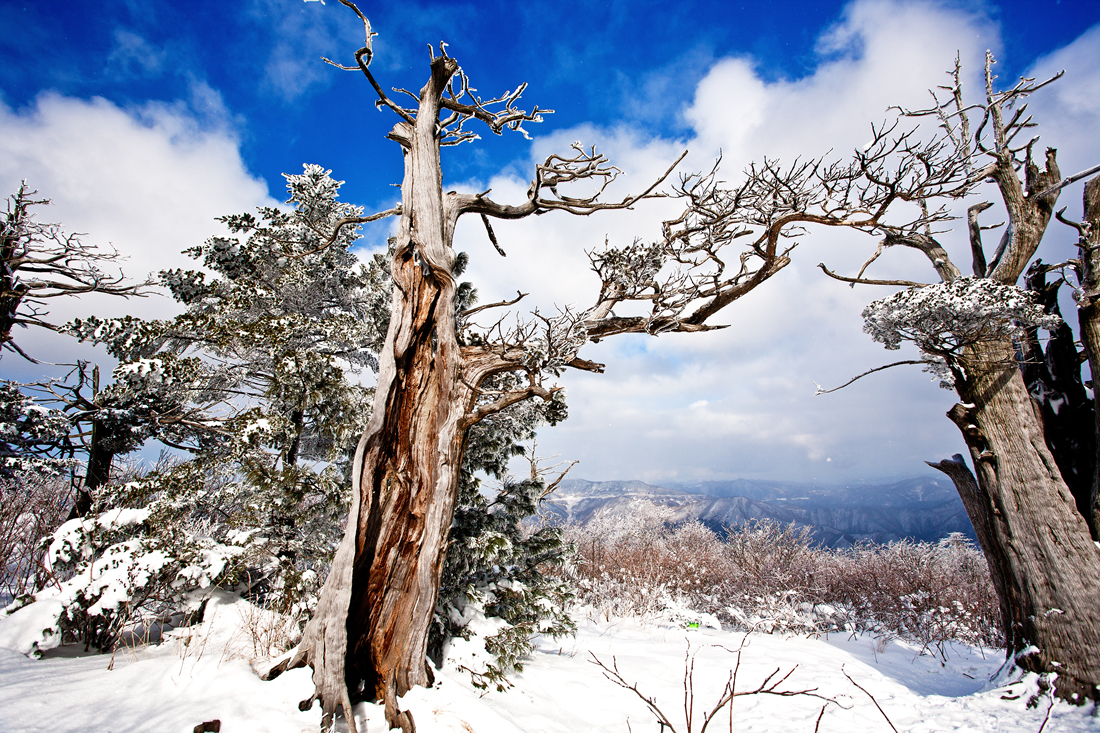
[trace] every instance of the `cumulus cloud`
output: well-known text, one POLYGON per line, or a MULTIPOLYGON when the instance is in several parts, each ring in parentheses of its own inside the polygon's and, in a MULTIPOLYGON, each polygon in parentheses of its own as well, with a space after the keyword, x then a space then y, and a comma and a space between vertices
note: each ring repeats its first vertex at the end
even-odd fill
MULTIPOLYGON (((138 279, 167 267, 193 267, 195 262, 180 252, 224 230, 214 217, 272 203, 265 183, 249 173, 241 159, 236 138, 221 124, 212 128, 182 105, 153 104, 125 110, 103 99, 82 100, 46 92, 26 109, 14 110, 0 103, 0 189, 11 194, 23 179, 53 204, 36 212, 41 221, 61 222, 68 231, 86 233, 85 240, 99 246, 116 248, 126 259, 121 266, 126 275, 138 279)), ((130 301, 102 296, 52 302, 50 315, 56 323, 91 313, 114 316, 129 313, 146 317, 163 317, 176 311, 172 300, 159 296, 130 301)), ((73 361, 73 340, 31 330, 16 336, 23 346, 47 361, 73 361)), ((208 86, 199 92, 214 106, 221 100, 208 86)), ((10 356, 4 360, 5 371, 16 366, 10 356)))
MULTIPOLYGON (((540 435, 540 450, 582 460, 575 473, 592 479, 637 478, 648 480, 753 477, 827 481, 877 480, 925 472, 924 460, 936 460, 964 450, 963 442, 944 414, 955 398, 917 367, 903 367, 873 375, 836 394, 814 397, 814 381, 831 388, 870 368, 915 354, 885 352, 862 332, 861 308, 887 291, 850 288, 824 277, 814 266, 824 260, 835 270, 854 273, 875 247, 875 241, 852 232, 812 231, 795 252, 792 266, 716 318, 730 327, 715 333, 615 339, 585 348, 584 357, 607 363, 607 375, 567 374, 571 420, 540 435)), ((704 169, 721 151, 724 177, 734 184, 742 167, 766 155, 787 160, 825 155, 844 156, 870 139, 870 125, 888 117, 891 104, 920 109, 929 102, 928 89, 944 83, 958 53, 968 89, 979 91, 984 51, 999 48, 998 28, 984 15, 945 4, 858 0, 818 41, 815 71, 798 79, 765 79, 750 56, 721 59, 705 74, 683 116, 692 131, 687 141, 655 140, 627 128, 565 130, 538 142, 535 159, 576 139, 597 143, 630 175, 619 189, 643 186, 686 146, 692 150, 687 169, 704 169)), ((508 258, 494 255, 478 222, 463 222, 456 242, 473 254, 470 275, 490 301, 524 290, 543 311, 555 304, 589 305, 598 284, 587 268, 582 250, 600 247, 606 235, 615 245, 655 235, 661 219, 675 212, 661 201, 641 204, 636 210, 576 219, 554 214, 496 227, 508 258)), ((1070 46, 1036 63, 1035 73, 1067 66, 1067 83, 1034 104, 1042 113, 1043 140, 1058 138, 1067 160, 1097 157, 1097 28, 1070 46)), ((875 276, 930 280, 935 274, 919 252, 892 252, 877 263, 875 276)), ((514 176, 481 183, 503 200, 522 199, 528 181, 514 176)), ((961 262, 968 262, 964 232, 942 235, 961 262)))

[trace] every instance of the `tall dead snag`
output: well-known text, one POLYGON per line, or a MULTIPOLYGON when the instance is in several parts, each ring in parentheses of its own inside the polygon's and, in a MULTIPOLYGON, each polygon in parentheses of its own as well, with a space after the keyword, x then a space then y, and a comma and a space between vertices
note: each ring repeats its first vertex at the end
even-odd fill
POLYGON ((395 90, 415 103, 402 107, 384 92, 370 70, 372 32, 369 22, 349 0, 342 0, 363 21, 367 39, 349 70, 362 71, 378 96, 377 106, 390 109, 399 120, 387 136, 401 146, 406 166, 400 207, 380 215, 340 221, 337 228, 393 215, 401 216, 391 264, 394 287, 391 319, 380 362, 372 415, 355 457, 354 495, 347 529, 313 617, 295 654, 270 672, 308 664, 314 669, 315 695, 303 705, 321 700, 324 727, 331 727, 339 709, 354 732, 351 704, 358 699, 383 700, 389 725, 413 730, 411 715, 398 709, 397 697, 433 679, 425 652, 456 500, 466 430, 480 420, 524 399, 553 399, 558 388, 543 382, 569 368, 600 372, 604 368, 577 355, 585 342, 624 333, 699 332, 717 328, 706 320, 786 266, 799 222, 823 215, 824 191, 847 185, 848 170, 806 161, 784 169, 771 162, 751 171, 739 189, 725 189, 716 179, 716 172, 681 177, 670 193, 654 193, 673 168, 645 191, 619 201, 603 202, 600 197, 620 172, 594 151, 575 144, 570 154, 549 156, 537 169, 525 202, 503 205, 482 194, 443 193, 439 148, 475 139, 465 125, 481 123, 497 134, 539 120, 541 110, 524 111, 515 106, 525 86, 488 102, 475 95, 458 63, 444 52, 431 58, 429 78, 418 93, 395 90), (566 309, 551 316, 535 312, 529 320, 480 326, 475 317, 501 302, 459 312, 452 237, 458 219, 466 213, 481 216, 492 244, 503 254, 489 219, 516 219, 557 210, 583 216, 605 209, 622 209, 654 195, 678 197, 686 204, 685 214, 664 224, 663 237, 653 244, 638 242, 588 253, 602 286, 592 306, 582 310, 566 309), (746 245, 732 257, 721 250, 740 238, 746 245), (578 184, 595 183, 595 192, 577 193, 578 184))
MULTIPOLYGON (((991 205, 985 202, 969 207, 969 249, 974 275, 965 277, 939 242, 929 222, 936 192, 928 191, 913 199, 922 207, 926 219, 901 226, 880 222, 866 230, 885 236, 873 260, 886 246, 916 247, 927 256, 941 283, 925 286, 896 281, 884 284, 909 285, 908 289, 872 303, 864 312, 865 330, 891 350, 908 340, 919 346, 927 369, 939 375, 961 398, 948 415, 962 433, 975 468, 976 480, 960 459, 933 465, 953 478, 981 541, 1001 602, 1008 651, 1025 670, 1057 674, 1057 694, 1075 702, 1100 699, 1100 553, 1047 444, 1043 421, 1023 378, 1016 345, 1025 342, 1029 328, 1056 329, 1061 323, 1016 284, 1037 250, 1051 218, 1059 189, 1079 176, 1062 179, 1052 147, 1037 161, 1033 153, 1037 138, 1019 143, 1016 136, 1033 126, 1024 99, 1058 77, 1040 83, 1025 78, 1008 91, 994 91, 993 57, 986 55, 984 102, 964 104, 958 61, 944 100, 935 94, 932 108, 902 114, 913 117, 934 116, 942 129, 941 146, 932 157, 908 148, 882 133, 870 148, 856 155, 863 189, 888 190, 894 183, 890 161, 952 173, 958 185, 937 192, 944 201, 966 197, 985 181, 994 182, 1007 214, 1007 226, 991 259, 986 257, 978 215, 991 205), (971 133, 971 120, 980 117, 978 128, 971 133)), ((862 272, 846 282, 885 283, 863 279, 862 272)))

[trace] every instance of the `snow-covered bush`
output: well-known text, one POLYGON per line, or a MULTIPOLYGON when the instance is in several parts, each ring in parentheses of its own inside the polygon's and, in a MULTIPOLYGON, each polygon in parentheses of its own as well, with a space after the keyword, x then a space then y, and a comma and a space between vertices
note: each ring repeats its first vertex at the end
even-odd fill
POLYGON ((928 364, 927 370, 941 379, 941 386, 950 389, 954 384, 954 369, 965 375, 965 364, 958 361, 965 347, 985 341, 1022 338, 1027 328, 1055 329, 1062 321, 1057 315, 1048 315, 1030 292, 985 278, 961 277, 950 282, 910 288, 873 302, 863 310, 864 331, 888 350, 898 350, 902 341, 915 342, 928 364))
POLYGON ((922 644, 925 649, 940 650, 944 641, 955 640, 981 646, 999 646, 1003 644, 998 601, 989 576, 986 560, 979 550, 962 535, 953 534, 937 543, 902 541, 883 545, 861 544, 847 550, 829 553, 820 573, 824 595, 837 611, 837 620, 841 627, 898 637, 922 644))
POLYGON ((91 516, 69 520, 55 531, 45 556, 51 582, 43 589, 20 598, 7 611, 24 635, 16 641, 17 648, 25 653, 37 653, 66 642, 82 641, 87 649, 112 650, 127 626, 169 616, 197 592, 211 587, 224 578, 243 548, 196 535, 158 515, 165 507, 156 505, 151 508, 116 508, 91 516))
POLYGON ((63 522, 70 509, 72 492, 68 476, 31 473, 6 478, 0 477, 0 606, 5 605, 15 598, 43 587, 46 579, 42 561, 45 549, 44 542, 63 522))
POLYGON ((938 543, 904 541, 881 545, 867 543, 843 550, 814 546, 809 530, 766 520, 728 530, 725 543, 698 522, 668 527, 641 515, 633 532, 618 524, 611 529, 597 520, 588 526, 569 526, 566 537, 578 547, 578 558, 563 571, 577 593, 579 603, 605 618, 638 617, 667 622, 699 622, 710 617, 736 628, 773 633, 826 633, 832 631, 864 631, 888 638, 903 638, 935 653, 950 639, 983 646, 1003 645, 997 600, 983 555, 966 538, 955 534, 938 543))
POLYGON ((670 528, 666 523, 672 514, 647 502, 637 502, 629 521, 596 518, 590 526, 582 528, 574 525, 567 528, 566 538, 577 545, 579 558, 567 568, 571 582, 577 590, 580 603, 605 618, 636 616, 652 618, 681 614, 684 608, 710 614, 720 605, 714 591, 729 574, 729 556, 716 535, 697 521, 670 528))

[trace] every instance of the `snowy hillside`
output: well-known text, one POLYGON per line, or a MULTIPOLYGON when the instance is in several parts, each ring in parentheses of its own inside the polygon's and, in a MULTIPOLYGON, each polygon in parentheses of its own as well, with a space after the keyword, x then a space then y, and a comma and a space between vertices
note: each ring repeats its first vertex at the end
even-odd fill
POLYGON ((668 522, 699 521, 719 533, 752 521, 769 520, 812 528, 817 543, 831 547, 846 547, 865 540, 883 543, 907 539, 934 542, 955 532, 974 538, 972 527, 953 484, 942 478, 917 478, 886 485, 839 486, 744 480, 656 486, 637 481, 588 481, 581 479, 566 479, 543 504, 544 510, 565 522, 587 523, 597 516, 627 518, 643 505, 672 508, 668 522))
MULTIPOLYGON (((473 661, 456 650, 431 689, 416 688, 401 701, 413 713, 419 732, 546 733, 658 731, 658 722, 639 695, 612 682, 594 662, 616 665, 623 680, 654 700, 678 732, 699 731, 741 656, 734 692, 746 692, 791 673, 773 692, 812 690, 804 695, 761 694, 738 697, 718 714, 708 730, 837 732, 876 731, 1024 731, 1071 732, 1100 730, 1100 721, 1089 707, 1076 708, 1038 696, 1038 678, 994 678, 1003 660, 1001 652, 950 644, 945 660, 926 655, 904 642, 885 643, 866 636, 792 637, 738 633, 709 628, 689 628, 667 616, 646 622, 597 620, 580 610, 575 638, 540 640, 533 658, 508 692, 479 691, 456 665, 473 661), (689 729, 684 716, 685 656, 694 655, 694 719, 689 729)), ((250 665, 259 610, 224 593, 209 603, 203 624, 176 632, 161 644, 119 650, 115 656, 85 655, 67 646, 37 661, 0 648, 0 732, 11 733, 189 732, 205 721, 220 720, 222 733, 303 733, 318 729, 319 709, 300 713, 296 703, 312 694, 309 670, 293 670, 270 682, 260 682, 250 665)), ((385 731, 382 708, 364 703, 356 709, 369 733, 385 731)))

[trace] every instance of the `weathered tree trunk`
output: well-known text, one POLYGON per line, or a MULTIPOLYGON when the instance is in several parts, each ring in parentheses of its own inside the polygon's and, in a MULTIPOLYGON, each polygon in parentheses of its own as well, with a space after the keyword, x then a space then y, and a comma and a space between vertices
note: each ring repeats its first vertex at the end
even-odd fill
POLYGON ((353 732, 356 728, 350 709, 353 697, 385 701, 389 725, 414 731, 411 715, 399 711, 396 699, 415 685, 432 684, 426 653, 429 629, 437 599, 445 545, 454 513, 465 432, 464 419, 472 404, 474 386, 461 380, 462 356, 456 337, 454 255, 450 245, 453 226, 444 211, 439 152, 439 99, 458 64, 443 56, 432 61, 430 81, 421 91, 416 125, 400 121, 388 136, 402 146, 405 158, 401 224, 392 261, 393 297, 390 325, 380 362, 372 417, 356 452, 354 485, 358 488, 347 530, 296 658, 288 667, 304 660, 314 668, 315 696, 321 700, 325 726, 330 726, 339 707, 353 732))
POLYGON ((978 495, 970 500, 960 491, 982 544, 1001 598, 1009 654, 1036 649, 1018 659, 1021 667, 1038 672, 1056 672, 1058 696, 1077 701, 1100 698, 1100 548, 1094 543, 1044 439, 1042 425, 1015 361, 1011 342, 982 343, 968 348, 962 362, 967 372, 955 384, 962 401, 947 414, 961 429, 975 467, 978 495))
MULTIPOLYGON (((1084 221, 1079 242, 1079 258, 1081 263, 1079 272, 1081 289, 1078 312, 1081 340, 1088 359, 1092 380, 1093 402, 1096 436, 1096 449, 1100 452, 1100 402, 1097 394, 1100 389, 1100 176, 1089 181, 1084 190, 1084 221)), ((1095 538, 1100 539, 1100 454, 1095 459, 1090 501, 1087 515, 1095 538)))
MULTIPOLYGON (((930 466, 946 474, 953 482, 974 528, 979 545, 987 562, 994 588, 998 596, 1004 633, 1006 640, 1010 638, 1009 620, 1013 615, 1007 604, 1009 582, 1005 575, 1006 569, 1002 563, 995 561, 998 556, 997 549, 997 540, 992 527, 992 515, 986 509, 988 502, 961 454, 956 454, 950 459, 946 459, 937 463, 925 462, 930 466)), ((965 419, 965 408, 957 403, 948 414, 953 419, 965 419)))

